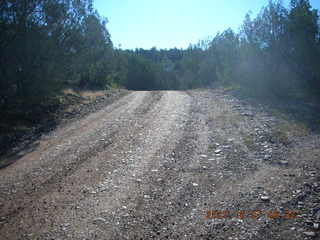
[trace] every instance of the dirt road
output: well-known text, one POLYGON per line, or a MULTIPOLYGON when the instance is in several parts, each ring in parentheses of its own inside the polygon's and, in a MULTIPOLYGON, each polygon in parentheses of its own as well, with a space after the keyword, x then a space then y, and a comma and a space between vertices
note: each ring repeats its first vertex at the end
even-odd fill
POLYGON ((320 143, 318 135, 310 133, 295 121, 286 121, 216 90, 198 90, 194 91, 133 92, 89 116, 57 129, 39 140, 33 148, 12 165, 0 170, 0 239, 284 239, 307 239, 317 237, 320 217, 320 184, 319 169, 320 143))

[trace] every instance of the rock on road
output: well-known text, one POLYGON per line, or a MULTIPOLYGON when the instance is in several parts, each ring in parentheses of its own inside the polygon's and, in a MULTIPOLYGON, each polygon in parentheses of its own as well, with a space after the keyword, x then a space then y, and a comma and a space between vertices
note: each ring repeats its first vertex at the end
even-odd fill
MULTIPOLYGON (((304 237, 303 231, 294 230, 298 219, 271 219, 267 211, 288 208, 298 210, 292 202, 297 195, 293 194, 306 179, 305 165, 299 162, 301 155, 315 168, 316 153, 319 143, 318 138, 307 138, 308 144, 293 145, 289 148, 270 139, 275 120, 272 116, 244 105, 238 100, 219 91, 205 90, 175 91, 132 92, 102 109, 70 124, 58 128, 40 139, 35 148, 13 164, 0 170, 0 239, 270 239, 300 239, 304 237), (248 216, 239 217, 239 210, 247 214, 254 210, 262 211, 259 220, 248 216), (221 213, 226 209, 230 210, 230 216, 208 216, 208 211, 215 210, 221 213)), ((315 179, 310 174, 310 183, 315 179)), ((317 235, 316 231, 304 229, 312 232, 317 235)))

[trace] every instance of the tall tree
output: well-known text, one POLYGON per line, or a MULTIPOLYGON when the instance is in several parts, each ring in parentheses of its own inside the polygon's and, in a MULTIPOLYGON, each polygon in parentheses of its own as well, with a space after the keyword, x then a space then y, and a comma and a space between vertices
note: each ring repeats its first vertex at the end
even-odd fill
POLYGON ((289 35, 289 39, 288 43, 290 48, 288 54, 290 63, 293 67, 292 70, 296 72, 300 77, 306 80, 306 87, 320 89, 320 66, 319 62, 320 56, 318 44, 319 44, 319 27, 318 22, 319 18, 318 14, 318 10, 312 9, 312 8, 308 0, 292 0, 290 5, 291 5, 289 16, 288 29, 289 35))

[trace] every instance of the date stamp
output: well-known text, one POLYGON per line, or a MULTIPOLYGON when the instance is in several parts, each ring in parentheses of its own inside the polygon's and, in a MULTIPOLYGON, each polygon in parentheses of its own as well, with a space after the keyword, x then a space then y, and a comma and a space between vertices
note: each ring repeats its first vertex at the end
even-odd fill
POLYGON ((206 212, 206 214, 205 219, 209 220, 210 219, 222 219, 237 218, 243 220, 247 218, 250 218, 256 220, 263 217, 264 216, 268 218, 273 220, 278 219, 284 219, 288 220, 297 218, 299 213, 296 211, 290 210, 288 209, 283 212, 282 212, 278 210, 265 210, 267 211, 259 210, 241 210, 237 211, 221 210, 210 210, 206 212))

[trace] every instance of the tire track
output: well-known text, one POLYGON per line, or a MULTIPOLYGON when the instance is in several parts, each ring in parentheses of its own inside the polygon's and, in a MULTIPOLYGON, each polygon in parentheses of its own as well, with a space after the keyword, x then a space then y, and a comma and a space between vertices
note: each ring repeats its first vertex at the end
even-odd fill
MULTIPOLYGON (((80 238, 78 232, 85 228, 93 229, 94 234, 86 233, 82 233, 81 238, 93 239, 95 234, 98 234, 100 238, 110 239, 113 234, 117 235, 119 229, 116 229, 114 225, 108 225, 98 226, 92 223, 92 219, 96 218, 102 215, 110 220, 114 224, 116 223, 117 213, 122 204, 129 205, 137 194, 139 195, 140 178, 143 179, 152 165, 157 164, 153 156, 158 153, 158 150, 169 144, 168 139, 176 140, 176 131, 176 124, 183 123, 179 120, 185 118, 183 109, 188 106, 184 106, 180 109, 176 108, 189 101, 189 98, 183 94, 170 92, 165 94, 149 112, 140 116, 139 123, 140 127, 127 129, 128 132, 126 136, 119 136, 118 143, 124 142, 126 145, 120 144, 115 145, 106 152, 103 152, 100 157, 107 158, 113 158, 113 164, 112 168, 105 166, 99 160, 99 167, 104 173, 101 182, 103 189, 99 188, 100 184, 97 184, 96 189, 92 189, 96 194, 83 196, 85 197, 77 202, 77 206, 81 206, 79 210, 71 209, 62 214, 61 219, 72 223, 73 230, 68 234, 74 234, 71 239, 76 239, 80 238), (69 216, 81 216, 81 218, 73 218, 69 216), (103 198, 103 202, 98 200, 103 198), (91 208, 91 212, 87 211, 91 208)), ((67 238, 69 237, 54 228, 49 231, 62 238, 67 238)), ((74 181, 68 178, 68 182, 74 181)), ((54 223, 59 222, 57 219, 54 223)))
POLYGON ((139 193, 134 197, 130 195, 130 201, 134 204, 133 208, 127 211, 133 212, 129 216, 121 217, 120 212, 117 219, 120 223, 118 233, 109 238, 114 239, 120 238, 127 239, 151 239, 155 238, 160 239, 179 239, 182 237, 174 230, 179 224, 176 218, 186 215, 187 208, 183 207, 192 194, 192 175, 189 171, 196 157, 207 150, 207 136, 201 136, 200 134, 205 126, 205 121, 197 102, 189 93, 188 96, 190 104, 190 108, 186 115, 188 119, 183 119, 182 135, 174 141, 168 139, 168 144, 163 148, 159 149, 153 160, 154 165, 150 166, 144 177, 146 184, 140 186, 139 193), (150 201, 145 201, 142 196, 150 196, 150 201), (156 172, 152 171, 155 167, 158 171, 156 172), (199 147, 199 142, 204 143, 199 147), (167 230, 163 231, 164 227, 167 230))
MULTIPOLYGON (((120 102, 122 107, 118 109, 115 108, 120 105, 117 101, 114 106, 107 108, 112 110, 107 121, 99 124, 95 124, 95 128, 84 131, 87 137, 93 135, 97 139, 97 131, 103 128, 107 128, 110 124, 112 129, 103 135, 105 141, 97 141, 88 148, 83 151, 74 150, 74 141, 66 139, 62 139, 66 136, 62 130, 62 137, 58 135, 64 142, 59 144, 72 143, 70 149, 68 146, 62 151, 50 158, 50 151, 55 151, 56 149, 54 145, 46 149, 46 152, 49 156, 50 162, 41 163, 40 169, 44 171, 54 165, 58 166, 57 172, 47 172, 48 177, 41 176, 41 180, 32 174, 34 167, 31 171, 19 176, 25 182, 23 186, 16 187, 16 183, 9 181, 15 177, 1 176, 2 180, 6 180, 1 182, 2 192, 6 192, 6 189, 11 189, 11 193, 0 197, 0 203, 4 203, 3 209, 6 210, 1 212, 1 217, 7 219, 12 219, 22 211, 26 207, 30 207, 31 203, 52 191, 60 189, 66 177, 75 173, 84 163, 97 156, 107 148, 114 143, 116 135, 120 134, 121 129, 128 124, 130 120, 141 114, 141 112, 147 113, 152 107, 161 97, 162 93, 156 93, 154 98, 150 93, 140 93, 137 100, 133 100, 138 96, 130 96, 131 104, 124 105, 123 98, 120 102), (115 127, 112 123, 115 118, 120 118, 126 113, 126 118, 120 119, 122 122, 115 127), (59 163, 53 160, 59 158, 59 163)), ((36 157, 41 157, 44 153, 31 153, 31 158, 24 158, 19 161, 31 161, 36 157)), ((93 119, 97 120, 107 112, 105 109, 98 112, 96 117, 89 116, 90 121, 93 119)), ((82 127, 88 128, 88 119, 84 119, 84 123, 80 122, 76 128, 72 128, 73 131, 82 127)), ((127 96, 124 101, 128 101, 127 96)), ((55 145, 57 140, 53 140, 55 145)), ((19 184, 19 179, 15 179, 19 184)), ((69 137, 73 138, 74 134, 69 137)))
MULTIPOLYGON (((218 209, 224 207, 214 197, 219 191, 222 197, 227 186, 234 186, 234 180, 241 181, 243 174, 252 174, 255 164, 247 170, 236 162, 237 159, 249 159, 242 144, 235 145, 236 155, 232 152, 227 152, 224 160, 220 162, 214 161, 207 162, 209 155, 215 155, 211 145, 219 137, 226 137, 226 133, 219 129, 219 135, 215 126, 215 122, 210 121, 210 109, 203 104, 210 104, 211 98, 200 101, 199 96, 188 93, 191 105, 183 125, 182 134, 173 145, 169 138, 167 145, 158 151, 144 177, 145 184, 139 184, 138 191, 123 203, 131 201, 130 208, 119 209, 115 221, 120 223, 107 232, 113 232, 109 239, 208 239, 215 237, 214 229, 210 223, 204 219, 207 210, 215 203, 218 209), (230 175, 219 175, 228 171, 230 175), (149 200, 144 199, 143 196, 149 196, 149 200)), ((213 109, 217 121, 220 113, 227 117, 229 113, 222 110, 213 109)), ((217 108, 223 108, 224 104, 218 103, 217 108)), ((226 204, 232 199, 226 199, 226 204)), ((250 164, 251 159, 245 163, 250 164)), ((236 132, 228 128, 228 131, 236 132)))

